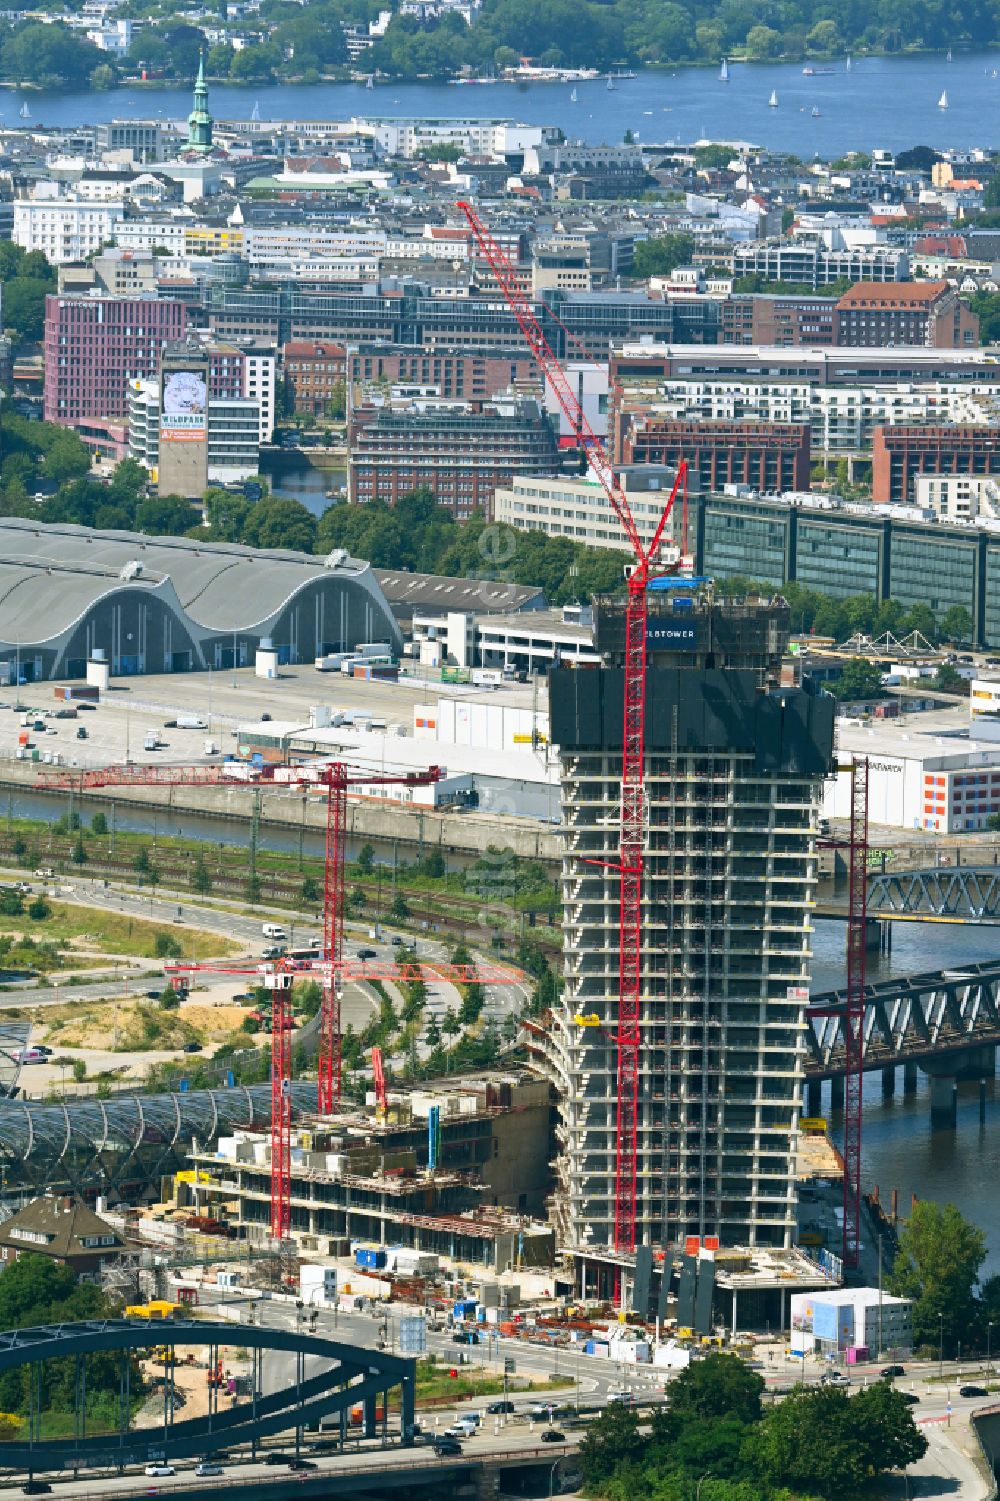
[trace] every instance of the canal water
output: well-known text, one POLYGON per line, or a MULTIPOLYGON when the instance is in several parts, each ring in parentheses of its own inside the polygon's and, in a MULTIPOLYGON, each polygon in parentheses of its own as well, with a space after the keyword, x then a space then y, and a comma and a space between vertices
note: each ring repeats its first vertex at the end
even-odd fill
MULTIPOLYGON (((428 117, 507 117, 531 124, 559 124, 568 136, 594 143, 620 141, 628 128, 639 141, 660 144, 704 138, 745 140, 806 158, 881 147, 898 150, 919 143, 939 148, 998 144, 995 121, 1000 100, 1000 51, 965 53, 956 52, 951 64, 942 55, 855 57, 850 72, 844 56, 806 76, 801 63, 730 64, 728 84, 719 82, 718 66, 647 71, 617 80, 611 92, 604 77, 574 86, 571 82, 456 86, 441 82, 377 82, 372 91, 357 83, 306 85, 211 85, 211 107, 216 119, 249 119, 255 106, 262 120, 428 117), (937 101, 946 90, 950 108, 940 109, 937 101), (777 107, 768 107, 772 90, 777 96, 777 107)), ((190 89, 125 86, 105 92, 42 92, 0 91, 0 123, 15 126, 22 103, 29 103, 32 125, 72 126, 124 117, 184 121, 190 108, 190 89)))

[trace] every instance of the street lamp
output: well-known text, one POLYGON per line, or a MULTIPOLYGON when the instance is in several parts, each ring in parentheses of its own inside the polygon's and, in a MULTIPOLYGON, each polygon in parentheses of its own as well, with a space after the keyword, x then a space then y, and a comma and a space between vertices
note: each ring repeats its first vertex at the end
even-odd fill
POLYGON ((943 1313, 939 1313, 939 1379, 943 1379, 943 1313))
POLYGON ((991 1368, 991 1333, 993 1325, 990 1320, 987 1325, 987 1377, 989 1376, 991 1368))

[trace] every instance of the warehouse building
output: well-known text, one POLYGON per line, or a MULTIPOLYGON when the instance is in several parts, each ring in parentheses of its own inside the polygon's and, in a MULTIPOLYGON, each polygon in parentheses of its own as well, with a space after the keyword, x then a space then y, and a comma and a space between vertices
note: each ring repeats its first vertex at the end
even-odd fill
POLYGON ((397 654, 402 644, 399 630, 369 565, 336 551, 325 559, 290 551, 262 551, 230 544, 196 542, 182 537, 157 537, 7 517, 0 519, 0 682, 84 677, 88 659, 102 651, 114 675, 191 671, 251 664, 262 640, 273 642, 280 663, 311 662, 319 655, 351 648, 364 641, 387 641, 397 654))

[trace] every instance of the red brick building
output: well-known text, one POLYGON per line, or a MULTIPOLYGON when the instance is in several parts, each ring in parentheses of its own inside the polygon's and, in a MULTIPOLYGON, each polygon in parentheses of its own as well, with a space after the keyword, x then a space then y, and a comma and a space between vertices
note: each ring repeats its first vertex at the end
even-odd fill
POLYGON ((979 318, 968 309, 947 281, 929 282, 858 283, 842 295, 836 303, 836 343, 841 346, 885 348, 894 345, 903 345, 948 348, 977 345, 979 341, 979 318))
POLYGON ((345 347, 339 343, 303 340, 286 342, 283 348, 284 376, 289 400, 296 415, 313 416, 327 415, 328 408, 345 378, 347 357, 345 347))
POLYGON ((872 475, 873 501, 878 504, 911 502, 914 497, 914 479, 917 474, 968 475, 1000 475, 1000 437, 994 428, 985 424, 981 426, 903 426, 875 428, 873 435, 873 460, 872 475))
POLYGON ((694 421, 625 413, 615 460, 623 464, 654 464, 674 466, 686 458, 691 475, 703 492, 719 491, 726 484, 746 485, 767 493, 810 489, 810 430, 807 424, 771 424, 754 422, 694 421))
POLYGON ((527 354, 499 355, 493 351, 456 348, 400 345, 388 346, 375 344, 352 348, 349 355, 350 380, 356 384, 378 380, 399 384, 435 387, 441 396, 461 400, 488 400, 513 386, 523 390, 541 391, 541 379, 536 361, 527 354))

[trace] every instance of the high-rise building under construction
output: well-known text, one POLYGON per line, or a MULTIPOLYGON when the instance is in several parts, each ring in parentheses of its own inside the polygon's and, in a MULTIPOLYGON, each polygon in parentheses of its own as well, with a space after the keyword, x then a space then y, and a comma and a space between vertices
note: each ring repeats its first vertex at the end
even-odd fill
MULTIPOLYGON (((820 789, 832 755, 833 699, 801 678, 794 658, 785 660, 790 619, 784 601, 715 602, 709 590, 651 593, 647 631, 645 859, 637 1135, 636 1245, 678 1247, 691 1235, 718 1236, 722 1245, 789 1245, 795 1218, 793 1163, 803 1083, 805 1010, 820 789)), ((596 639, 602 666, 556 668, 550 676, 551 733, 562 755, 565 992, 544 1038, 536 1041, 559 1096, 556 1224, 564 1245, 595 1250, 614 1246, 618 1078, 616 1024, 620 988, 618 851, 623 743, 624 604, 601 602, 596 609, 596 639)))

